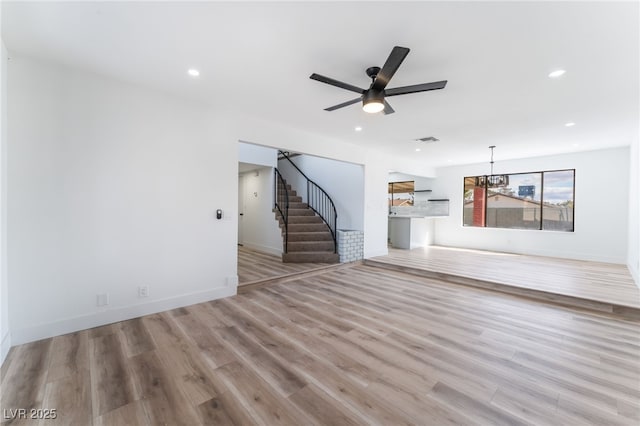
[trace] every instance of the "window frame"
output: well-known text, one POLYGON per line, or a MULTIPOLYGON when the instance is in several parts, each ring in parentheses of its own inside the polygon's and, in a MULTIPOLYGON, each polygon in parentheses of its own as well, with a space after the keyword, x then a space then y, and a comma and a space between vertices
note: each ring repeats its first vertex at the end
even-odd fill
MULTIPOLYGON (((413 191, 411 192, 398 192, 398 194, 405 194, 403 193, 411 194, 415 194, 415 180, 410 180, 406 181, 400 181, 388 182, 388 192, 391 196, 390 202, 388 208, 394 207, 393 202, 394 198, 393 198, 396 193, 394 190, 394 184, 409 184, 409 183, 413 184, 413 191)), ((413 206, 413 200, 411 205, 413 206)))
POLYGON ((559 232, 575 232, 575 201, 576 171, 575 167, 574 168, 560 169, 544 170, 528 172, 502 173, 498 175, 510 176, 528 174, 540 174, 540 199, 539 203, 540 213, 539 225, 538 228, 512 228, 495 226, 487 226, 487 215, 489 191, 490 187, 488 183, 490 175, 483 175, 463 176, 462 225, 464 227, 473 228, 502 229, 532 231, 559 232), (572 225, 570 230, 564 230, 544 229, 544 189, 545 173, 554 173, 557 172, 572 172, 572 225), (465 224, 465 202, 466 180, 471 179, 477 182, 477 178, 483 178, 484 186, 484 201, 483 205, 484 209, 483 215, 484 219, 482 226, 465 224))

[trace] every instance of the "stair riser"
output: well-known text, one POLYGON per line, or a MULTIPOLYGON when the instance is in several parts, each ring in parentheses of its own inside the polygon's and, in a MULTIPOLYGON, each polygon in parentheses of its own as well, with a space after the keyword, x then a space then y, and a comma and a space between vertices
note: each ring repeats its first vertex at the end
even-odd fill
MULTIPOLYGON (((289 215, 304 216, 311 216, 315 215, 315 212, 307 207, 307 203, 290 203, 289 208, 289 215)), ((278 214, 278 210, 275 207, 271 209, 273 212, 278 214)), ((280 208, 285 212, 285 206, 281 204, 280 208)))
POLYGON ((286 253, 282 255, 283 262, 288 263, 339 263, 339 255, 335 253, 329 253, 299 252, 297 253, 286 253))
POLYGON ((315 213, 310 209, 295 209, 290 207, 288 211, 289 217, 296 216, 315 216, 315 213))
POLYGON ((289 237, 289 242, 310 241, 333 241, 330 232, 289 232, 288 239, 289 237))
POLYGON ((283 192, 286 190, 289 194, 297 195, 296 190, 293 190, 291 186, 292 185, 286 184, 288 185, 282 185, 282 183, 279 183, 278 185, 278 189, 283 192))
MULTIPOLYGON (((290 209, 293 208, 308 208, 308 204, 307 203, 303 203, 302 198, 303 197, 297 196, 292 196, 290 195, 288 199, 290 209), (297 205, 301 205, 301 207, 294 207, 297 205)), ((284 197, 279 197, 277 200, 283 209, 286 204, 286 198, 284 197)))
POLYGON ((293 242, 289 241, 287 250, 290 252, 328 252, 333 253, 335 248, 333 241, 315 241, 297 242, 293 242))
MULTIPOLYGON (((305 216, 298 217, 289 217, 289 228, 293 225, 322 225, 326 227, 323 229, 319 229, 319 231, 328 231, 328 229, 324 223, 319 217, 314 219, 313 217, 305 216)), ((278 214, 275 219, 279 221, 280 228, 284 226, 284 222, 281 217, 278 214)))
POLYGON ((290 202, 289 204, 289 208, 292 209, 308 209, 308 205, 307 203, 297 202, 290 202))
POLYGON ((290 225, 293 224, 319 224, 323 223, 322 219, 320 217, 316 216, 289 216, 288 220, 290 225))
MULTIPOLYGON (((310 216, 289 216, 289 224, 310 224, 323 223, 322 219, 319 217, 310 216)), ((279 212, 275 211, 275 219, 279 221, 281 226, 284 223, 283 219, 279 212)))
POLYGON ((310 224, 291 224, 291 222, 288 226, 288 230, 290 233, 295 232, 328 232, 328 228, 324 223, 310 224))

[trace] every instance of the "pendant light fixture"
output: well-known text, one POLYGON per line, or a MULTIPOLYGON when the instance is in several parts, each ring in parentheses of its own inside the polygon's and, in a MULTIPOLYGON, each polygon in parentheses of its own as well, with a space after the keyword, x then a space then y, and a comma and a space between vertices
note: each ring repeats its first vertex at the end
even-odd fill
POLYGON ((475 178, 475 182, 476 186, 486 186, 490 188, 505 187, 509 185, 509 176, 504 174, 500 175, 494 175, 494 169, 493 171, 494 161, 494 148, 497 147, 493 145, 488 147, 491 151, 490 168, 490 175, 479 176, 475 178))

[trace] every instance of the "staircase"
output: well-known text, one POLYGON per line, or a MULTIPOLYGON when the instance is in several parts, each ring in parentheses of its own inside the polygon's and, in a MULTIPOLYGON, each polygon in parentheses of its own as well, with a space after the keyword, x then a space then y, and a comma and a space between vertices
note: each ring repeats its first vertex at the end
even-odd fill
MULTIPOLYGON (((279 191, 286 191, 289 204, 288 213, 288 241, 286 245, 286 250, 282 257, 284 263, 339 263, 339 256, 335 251, 335 243, 329 228, 324 222, 302 199, 286 182, 282 180, 279 184, 279 191)), ((285 231, 285 224, 282 216, 278 210, 273 209, 282 229, 283 239, 286 238, 285 231)))

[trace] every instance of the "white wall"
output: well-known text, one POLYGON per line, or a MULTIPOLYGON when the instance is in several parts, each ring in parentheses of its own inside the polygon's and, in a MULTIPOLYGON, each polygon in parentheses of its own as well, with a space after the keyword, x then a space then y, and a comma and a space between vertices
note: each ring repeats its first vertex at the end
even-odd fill
POLYGON ((283 241, 280 228, 273 212, 273 190, 274 172, 272 167, 263 167, 256 170, 241 174, 240 177, 243 181, 242 189, 239 194, 244 207, 242 220, 243 234, 242 244, 247 248, 275 255, 281 255, 283 250, 283 241))
POLYGON ((433 186, 434 178, 430 177, 425 177, 408 174, 397 172, 390 172, 388 176, 388 182, 397 182, 414 181, 414 189, 429 189, 433 186))
POLYGON ((627 264, 629 199, 629 148, 612 149, 518 160, 495 162, 496 173, 508 173, 575 168, 575 233, 561 232, 462 227, 462 211, 463 177, 486 174, 490 168, 488 163, 443 168, 439 169, 433 192, 433 198, 450 198, 450 217, 436 220, 435 243, 440 245, 589 260, 627 264))
POLYGON ((388 184, 387 180, 389 167, 389 156, 377 151, 372 150, 367 152, 364 170, 365 175, 364 202, 365 207, 364 216, 364 258, 387 255, 388 253, 388 215, 389 211, 388 202, 388 184))
POLYGON ((235 294, 236 289, 237 138, 224 133, 224 119, 203 106, 68 68, 15 56, 9 66, 9 142, 8 231, 9 291, 11 295, 10 321, 13 345, 152 312, 235 294), (108 292, 111 303, 105 307, 96 307, 96 295, 108 292), (148 284, 150 297, 137 298, 137 287, 148 284), (225 211, 225 220, 216 220, 215 212, 219 207, 225 211))
MULTIPOLYGON (((9 310, 7 270, 7 201, 6 197, 7 193, 7 86, 7 71, 8 53, 0 35, 1 56, 0 75, 0 191, 0 365, 1 365, 9 351, 11 344, 11 337, 9 323, 9 310)), ((2 5, 0 1, 0 22, 2 22, 2 5)))
POLYGON ((278 153, 275 149, 242 142, 238 142, 238 160, 239 162, 272 167, 277 167, 277 161, 278 153))
POLYGON ((639 143, 636 139, 632 144, 630 148, 630 173, 629 196, 629 221, 628 254, 627 265, 637 285, 640 287, 640 150, 639 143))
MULTIPOLYGON (((337 229, 357 230, 362 231, 364 227, 364 174, 362 165, 306 155, 299 155, 290 158, 306 176, 324 189, 331 198, 335 205, 338 217, 337 222, 337 229)), ((306 202, 306 180, 288 161, 283 159, 278 161, 278 168, 285 179, 306 202)))
POLYGON ((429 199, 433 198, 431 192, 421 192, 424 191, 432 190, 435 180, 434 178, 411 175, 397 172, 391 172, 388 177, 388 182, 399 182, 414 181, 414 200, 415 203, 426 201, 429 199))
MULTIPOLYGON (((246 116, 238 116, 227 119, 227 123, 235 128, 234 133, 240 136, 236 139, 253 143, 293 152, 298 152, 319 157, 339 160, 364 165, 364 258, 387 254, 387 219, 388 215, 387 184, 387 176, 393 160, 390 156, 372 149, 367 149, 342 141, 323 137, 297 129, 288 128, 278 124, 246 116)), ((411 166, 420 171, 420 165, 418 161, 411 166)))
POLYGON ((11 159, 8 170, 8 286, 12 306, 9 316, 12 345, 234 294, 237 285, 238 141, 242 140, 277 148, 364 164, 364 209, 365 257, 386 254, 386 181, 389 157, 357 146, 239 114, 210 110, 204 105, 178 99, 137 86, 47 62, 15 56, 8 69, 8 155, 11 159), (111 303, 105 307, 96 307, 96 296, 108 292, 111 303), (150 297, 141 299, 136 296, 139 285, 150 286, 150 297), (215 220, 215 210, 224 209, 224 220, 215 220))

